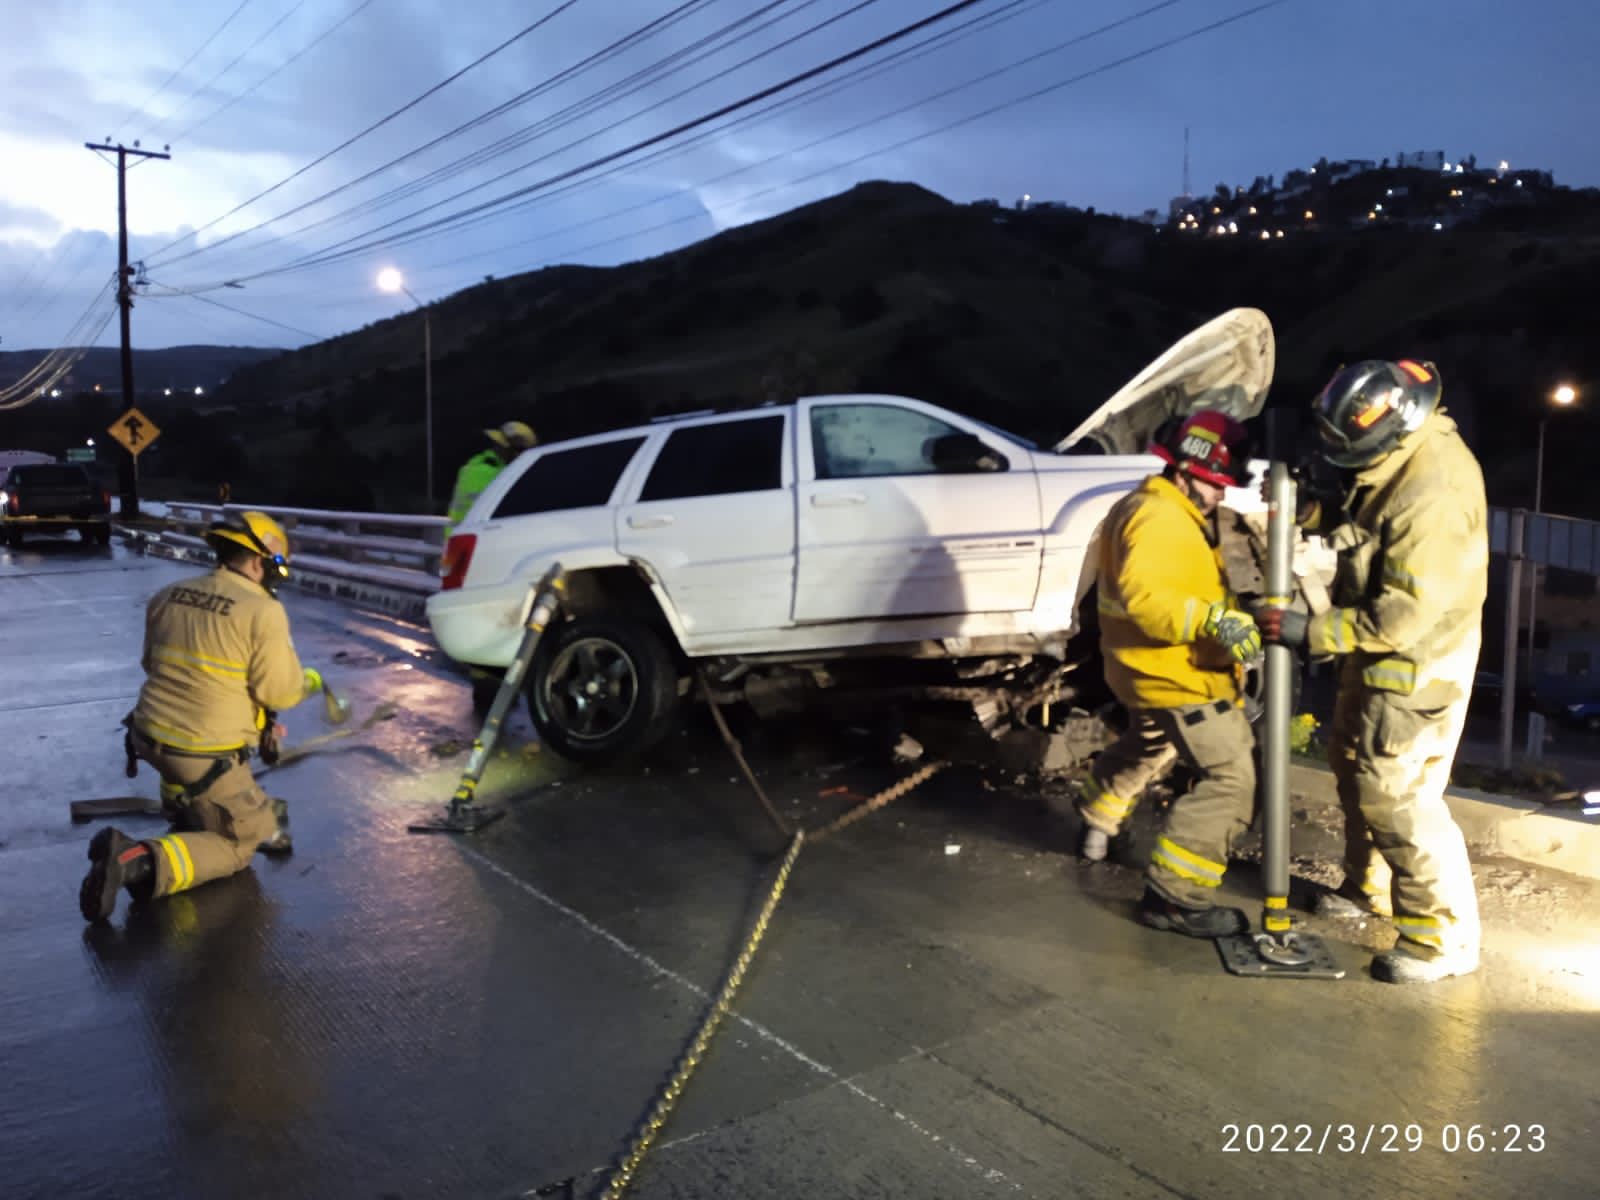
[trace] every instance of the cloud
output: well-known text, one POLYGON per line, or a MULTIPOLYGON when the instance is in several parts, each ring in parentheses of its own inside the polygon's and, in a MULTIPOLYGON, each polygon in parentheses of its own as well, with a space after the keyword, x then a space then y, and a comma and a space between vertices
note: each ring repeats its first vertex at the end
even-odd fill
POLYGON ((20 235, 34 235, 39 241, 52 240, 61 230, 62 224, 55 216, 41 208, 10 203, 0 198, 0 240, 14 238, 20 235))

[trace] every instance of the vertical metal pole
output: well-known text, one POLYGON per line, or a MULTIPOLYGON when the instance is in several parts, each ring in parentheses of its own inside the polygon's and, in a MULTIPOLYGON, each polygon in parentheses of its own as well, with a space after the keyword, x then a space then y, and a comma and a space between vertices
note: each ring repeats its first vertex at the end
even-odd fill
POLYGON ((431 512, 435 501, 432 403, 431 347, 431 320, 429 311, 425 306, 423 310, 425 338, 425 406, 426 444, 426 480, 428 507, 431 512))
MULTIPOLYGON (((1537 688, 1537 668, 1535 644, 1536 624, 1540 582, 1539 564, 1533 562, 1529 567, 1529 606, 1527 626, 1527 676, 1530 687, 1537 688)), ((1545 437, 1547 418, 1541 417, 1539 424, 1538 453, 1536 464, 1535 496, 1533 512, 1536 516, 1542 513, 1542 483, 1545 437)))
MULTIPOLYGON (((1288 647, 1276 644, 1265 647, 1264 709, 1261 732, 1263 807, 1263 860, 1265 904, 1261 926, 1267 934, 1282 935, 1291 929, 1286 906, 1289 889, 1289 740, 1293 653, 1288 647)), ((1292 551, 1295 520, 1295 485, 1285 462, 1271 462, 1268 477, 1269 512, 1267 533, 1266 604, 1287 608, 1293 601, 1292 551)))
MULTIPOLYGON (((126 195, 126 150, 119 146, 117 152, 119 246, 117 298, 120 310, 121 376, 124 413, 135 407, 133 362, 131 348, 131 272, 128 256, 127 200, 126 195)), ((139 518, 138 482, 136 456, 129 450, 120 464, 121 515, 125 520, 139 518)))
POLYGON ((1503 651, 1500 744, 1499 766, 1508 770, 1512 765, 1517 667, 1517 641, 1523 558, 1526 510, 1516 509, 1508 513, 1506 612, 1503 651))

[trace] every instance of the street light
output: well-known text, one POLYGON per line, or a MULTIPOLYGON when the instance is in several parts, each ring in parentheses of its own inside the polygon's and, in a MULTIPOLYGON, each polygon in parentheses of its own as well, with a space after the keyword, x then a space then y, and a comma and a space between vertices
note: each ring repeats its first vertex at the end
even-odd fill
POLYGON ((401 272, 395 267, 386 267, 379 272, 376 281, 380 290, 390 293, 403 292, 422 312, 424 324, 425 410, 426 488, 430 508, 434 502, 434 473, 431 362, 431 323, 429 309, 405 284, 401 272))
MULTIPOLYGON (((1540 576, 1538 564, 1534 564, 1531 574, 1531 583, 1528 619, 1528 677, 1530 685, 1536 686, 1536 661, 1535 652, 1536 618, 1540 576)), ((1549 411, 1540 414, 1534 504, 1534 515, 1542 513, 1542 488, 1545 434, 1549 411)), ((1559 408, 1571 407, 1577 400, 1577 389, 1570 384, 1563 383, 1552 391, 1549 398, 1552 404, 1559 408)))

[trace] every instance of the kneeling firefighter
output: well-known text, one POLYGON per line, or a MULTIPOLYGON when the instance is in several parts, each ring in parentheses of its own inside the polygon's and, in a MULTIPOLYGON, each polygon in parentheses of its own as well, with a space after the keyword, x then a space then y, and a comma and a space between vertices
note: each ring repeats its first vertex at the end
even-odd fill
POLYGON ((1085 824, 1083 856, 1099 860, 1146 788, 1180 756, 1197 777, 1192 790, 1172 803, 1150 862, 1139 918, 1150 926, 1206 939, 1241 933, 1249 924, 1241 910, 1214 906, 1213 897, 1223 878, 1232 841, 1250 822, 1255 793, 1254 735, 1240 701, 1240 666, 1261 652, 1257 625, 1228 594, 1214 516, 1227 487, 1242 484, 1248 473, 1248 437, 1241 423, 1217 411, 1193 414, 1161 434, 1150 450, 1170 465, 1115 504, 1101 530, 1098 570, 1098 607, 1107 684, 1130 716, 1127 732, 1093 761, 1079 806, 1085 824))
POLYGON ((1339 370, 1313 403, 1321 465, 1339 472, 1327 497, 1303 505, 1298 519, 1339 551, 1331 608, 1309 619, 1294 610, 1264 609, 1257 615, 1264 638, 1342 660, 1328 752, 1346 822, 1345 883, 1318 907, 1332 915, 1367 912, 1392 917, 1399 936, 1396 949, 1373 959, 1372 974, 1388 982, 1425 982, 1475 971, 1479 962, 1479 914, 1465 841, 1443 797, 1463 729, 1480 647, 1489 557, 1485 487, 1480 465, 1441 408, 1441 378, 1432 363, 1370 360, 1339 370))
POLYGON ((167 586, 148 602, 142 663, 146 676, 137 704, 125 721, 130 775, 140 758, 154 766, 162 778, 161 797, 173 831, 159 838, 139 842, 110 827, 98 832, 89 845, 90 870, 80 890, 80 908, 86 921, 105 920, 114 911, 118 890, 125 886, 137 900, 169 895, 244 870, 257 850, 288 850, 286 807, 262 791, 248 767, 254 743, 273 734, 269 711, 290 708, 323 687, 318 671, 301 666, 291 639, 287 615, 274 590, 288 575, 289 547, 284 529, 266 514, 251 511, 229 515, 209 528, 206 539, 218 557, 214 571, 167 586))

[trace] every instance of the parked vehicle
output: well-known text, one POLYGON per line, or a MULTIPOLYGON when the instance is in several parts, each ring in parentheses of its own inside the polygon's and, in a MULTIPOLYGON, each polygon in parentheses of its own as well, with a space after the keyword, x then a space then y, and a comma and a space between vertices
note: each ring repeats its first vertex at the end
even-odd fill
MULTIPOLYGON (((974 702, 986 723, 1017 723, 1077 694, 1071 643, 1093 578, 1085 562, 1100 523, 1115 501, 1162 464, 1143 451, 1159 423, 1196 407, 1224 407, 1245 418, 1258 412, 1272 375, 1272 339, 1264 314, 1237 309, 1185 338, 1053 450, 919 400, 893 395, 825 395, 740 412, 691 414, 527 450, 485 490, 445 549, 442 588, 426 604, 430 624, 444 652, 464 663, 503 669, 517 648, 532 581, 557 560, 568 574, 566 619, 547 633, 528 676, 529 710, 542 737, 558 753, 581 762, 604 762, 644 748, 664 734, 698 670, 719 697, 746 700, 763 712, 830 694, 898 692, 974 702)), ((1254 488, 1229 494, 1230 507, 1260 509, 1254 488)))
POLYGON ((10 466, 0 487, 0 536, 6 545, 19 548, 25 535, 42 533, 59 534, 75 528, 83 539, 103 545, 110 542, 111 493, 99 486, 81 465, 50 462, 10 466))

